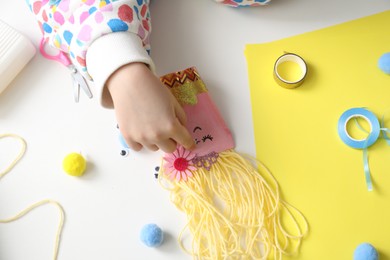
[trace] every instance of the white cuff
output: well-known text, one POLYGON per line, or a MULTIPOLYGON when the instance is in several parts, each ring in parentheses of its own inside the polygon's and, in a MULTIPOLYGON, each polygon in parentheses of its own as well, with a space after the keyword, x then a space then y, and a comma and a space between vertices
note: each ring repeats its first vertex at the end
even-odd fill
POLYGON ((145 49, 139 36, 133 33, 127 32, 115 32, 103 36, 95 40, 88 49, 86 56, 86 62, 88 74, 93 78, 94 85, 102 106, 108 108, 112 108, 113 104, 112 99, 105 85, 108 78, 119 68, 127 64, 135 62, 141 62, 147 64, 152 71, 155 71, 154 65, 152 60, 145 49))

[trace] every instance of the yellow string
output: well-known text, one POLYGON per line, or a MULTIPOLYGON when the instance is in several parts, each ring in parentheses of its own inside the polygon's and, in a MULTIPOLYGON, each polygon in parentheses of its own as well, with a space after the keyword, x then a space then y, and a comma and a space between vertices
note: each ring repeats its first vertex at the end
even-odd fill
POLYGON ((199 168, 187 182, 171 180, 164 172, 164 167, 160 167, 159 181, 164 188, 170 191, 171 200, 179 210, 183 211, 187 217, 187 223, 179 235, 179 243, 182 249, 191 255, 195 259, 268 259, 272 254, 274 259, 281 259, 282 255, 295 255, 298 251, 302 240, 308 230, 308 225, 306 219, 300 211, 280 198, 280 193, 277 181, 266 167, 260 162, 253 158, 239 154, 232 149, 219 154, 218 162, 213 164, 210 170, 199 168), (184 244, 186 230, 190 232, 192 236, 191 248, 187 248, 184 244), (284 225, 285 221, 293 225, 288 225, 289 229, 284 225))
MULTIPOLYGON (((59 209, 60 213, 60 218, 59 223, 56 234, 54 248, 53 256, 53 260, 57 260, 62 231, 64 223, 65 215, 63 208, 58 202, 51 200, 47 199, 35 203, 23 210, 18 213, 14 216, 9 218, 4 219, 0 219, 0 223, 9 223, 17 220, 21 218, 27 214, 31 211, 40 206, 47 204, 53 204, 59 209)), ((26 144, 25 140, 21 137, 17 135, 13 134, 0 134, 0 139, 8 137, 13 138, 17 140, 21 143, 21 148, 18 154, 14 160, 10 164, 10 165, 0 172, 0 179, 5 175, 10 172, 13 168, 23 156, 26 150, 26 144)))
POLYGON ((25 140, 21 137, 17 135, 13 134, 0 134, 0 139, 10 137, 8 138, 13 138, 17 140, 21 143, 21 148, 19 153, 16 157, 10 164, 10 165, 0 172, 0 179, 5 176, 8 172, 10 172, 13 168, 23 156, 25 154, 26 148, 26 144, 25 140))
POLYGON ((0 223, 9 223, 15 221, 19 219, 34 209, 45 204, 52 204, 56 206, 60 211, 60 217, 59 224, 57 229, 54 247, 53 258, 55 260, 58 258, 58 254, 60 242, 64 220, 65 215, 62 207, 58 202, 51 200, 43 200, 33 204, 25 209, 21 211, 14 216, 6 219, 0 219, 0 223))

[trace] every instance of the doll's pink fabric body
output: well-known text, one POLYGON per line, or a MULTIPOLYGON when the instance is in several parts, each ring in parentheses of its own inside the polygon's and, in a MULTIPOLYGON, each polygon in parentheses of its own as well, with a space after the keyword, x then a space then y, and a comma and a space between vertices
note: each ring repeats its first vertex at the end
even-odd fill
POLYGON ((196 148, 191 152, 196 154, 196 156, 203 156, 215 151, 217 153, 234 148, 235 144, 230 131, 226 125, 217 108, 211 99, 208 93, 202 93, 197 95, 198 101, 196 105, 183 105, 187 116, 187 128, 196 142, 196 148))

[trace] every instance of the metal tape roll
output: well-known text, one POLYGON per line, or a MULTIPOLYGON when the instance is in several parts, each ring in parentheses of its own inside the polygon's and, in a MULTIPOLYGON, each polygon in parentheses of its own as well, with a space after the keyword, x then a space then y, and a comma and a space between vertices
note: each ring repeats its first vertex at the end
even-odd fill
POLYGON ((284 88, 291 89, 296 88, 302 84, 307 74, 308 68, 307 70, 307 65, 303 58, 293 53, 286 53, 278 58, 275 63, 274 66, 274 78, 275 80, 278 84, 279 85, 284 88), (279 67, 285 62, 292 62, 297 63, 301 70, 299 77, 296 79, 292 80, 287 78, 279 72, 279 67))

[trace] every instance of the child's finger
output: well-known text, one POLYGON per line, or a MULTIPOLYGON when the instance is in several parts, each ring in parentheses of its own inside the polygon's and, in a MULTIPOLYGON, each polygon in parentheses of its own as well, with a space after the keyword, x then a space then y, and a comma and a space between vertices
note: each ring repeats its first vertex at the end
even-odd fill
POLYGON ((159 148, 157 145, 146 145, 146 148, 152 151, 156 151, 160 149, 159 148))
POLYGON ((177 144, 174 140, 170 139, 167 139, 167 140, 160 142, 159 141, 156 145, 163 151, 167 153, 171 153, 175 151, 176 149, 177 144))
POLYGON ((130 140, 126 140, 127 145, 133 150, 135 151, 139 151, 144 147, 141 144, 130 140))
POLYGON ((190 150, 194 149, 195 147, 195 143, 191 135, 186 128, 182 125, 180 125, 176 135, 173 136, 173 139, 178 143, 182 145, 185 149, 190 150))

